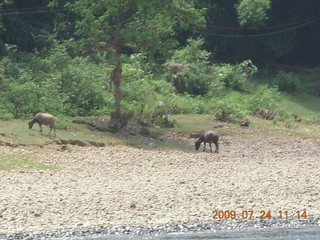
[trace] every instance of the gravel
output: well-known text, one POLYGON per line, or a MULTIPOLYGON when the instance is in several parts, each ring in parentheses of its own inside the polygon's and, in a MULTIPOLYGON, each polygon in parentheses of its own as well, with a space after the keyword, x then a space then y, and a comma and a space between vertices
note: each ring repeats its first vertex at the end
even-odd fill
POLYGON ((63 150, 60 145, 48 145, 43 148, 23 146, 15 147, 1 146, 0 154, 9 155, 21 154, 31 156, 44 164, 59 166, 59 169, 45 170, 16 170, 0 172, 0 239, 48 239, 44 236, 58 237, 72 235, 131 233, 142 234, 178 231, 200 231, 220 228, 262 227, 266 225, 307 224, 319 224, 320 184, 320 141, 316 139, 249 137, 244 139, 236 136, 223 136, 221 140, 221 154, 193 151, 193 139, 183 140, 190 147, 190 151, 182 151, 166 149, 141 149, 124 145, 99 147, 90 147, 69 146, 63 150), (212 219, 214 210, 221 211, 236 211, 237 219, 230 221, 212 219), (272 212, 272 217, 263 221, 242 219, 242 211, 254 211, 254 218, 261 216, 261 211, 272 212), (288 211, 289 219, 279 219, 279 211, 288 211), (306 211, 307 215, 306 219, 298 219, 297 211, 306 211))

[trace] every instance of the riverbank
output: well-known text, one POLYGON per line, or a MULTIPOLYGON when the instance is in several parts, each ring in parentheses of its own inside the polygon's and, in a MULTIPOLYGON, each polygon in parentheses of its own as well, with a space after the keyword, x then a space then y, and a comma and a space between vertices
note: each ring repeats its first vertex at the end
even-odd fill
POLYGON ((246 222, 242 215, 243 211, 253 211, 255 218, 260 217, 262 211, 271 213, 271 217, 264 220, 268 223, 277 220, 280 211, 286 211, 291 221, 309 221, 318 224, 320 200, 320 164, 318 156, 320 155, 320 140, 314 139, 282 138, 255 136, 243 138, 236 136, 222 136, 220 154, 194 152, 192 139, 186 140, 186 144, 190 146, 190 151, 181 151, 169 149, 142 149, 122 145, 99 147, 88 147, 49 145, 42 148, 38 147, 22 146, 17 147, 1 146, 1 154, 7 155, 24 154, 38 159, 42 164, 59 166, 59 169, 45 170, 16 170, 0 172, 0 234, 5 235, 24 233, 51 232, 76 232, 80 229, 111 229, 117 226, 131 226, 139 229, 143 226, 173 226, 178 223, 208 223, 213 225, 220 220, 212 220, 214 210, 235 211, 239 222, 246 222), (297 211, 306 212, 306 218, 297 215, 297 211))
POLYGON ((158 226, 149 226, 135 227, 125 226, 103 227, 98 227, 79 230, 60 231, 24 233, 20 233, 8 235, 0 235, 0 240, 32 240, 55 239, 106 239, 104 238, 113 239, 175 239, 173 236, 191 234, 197 235, 202 234, 209 234, 207 235, 218 233, 225 236, 233 233, 247 231, 268 231, 271 236, 273 232, 280 232, 282 236, 284 231, 289 231, 303 229, 310 231, 314 231, 314 235, 319 236, 320 217, 316 218, 311 217, 311 218, 303 220, 276 219, 268 220, 221 220, 213 222, 203 223, 190 223, 170 224, 158 226))

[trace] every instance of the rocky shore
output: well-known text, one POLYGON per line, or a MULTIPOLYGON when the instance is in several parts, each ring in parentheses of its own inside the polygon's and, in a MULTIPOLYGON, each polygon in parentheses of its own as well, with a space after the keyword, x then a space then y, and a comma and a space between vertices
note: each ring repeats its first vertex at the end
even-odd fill
POLYGON ((47 231, 28 233, 18 233, 6 235, 4 234, 0 234, 0 240, 33 240, 56 239, 70 239, 85 238, 92 237, 90 238, 109 237, 118 237, 118 239, 128 236, 141 236, 148 239, 152 239, 152 237, 163 236, 167 234, 178 233, 198 233, 237 230, 255 230, 268 228, 269 230, 273 229, 290 228, 301 228, 320 227, 320 217, 315 218, 311 217, 311 218, 304 220, 275 219, 269 220, 255 220, 251 221, 237 220, 220 220, 215 222, 199 223, 190 223, 170 224, 158 226, 147 226, 135 227, 125 226, 103 227, 103 226, 79 230, 59 231, 47 231))
POLYGON ((193 151, 193 139, 187 140, 186 144, 190 146, 190 151, 182 151, 166 149, 141 149, 129 146, 82 147, 70 146, 63 148, 58 145, 50 145, 43 148, 22 146, 18 147, 0 146, 0 155, 26 155, 36 159, 44 164, 58 166, 58 168, 49 170, 16 170, 0 172, 0 239, 43 239, 45 235, 53 237, 114 233, 145 233, 180 231, 193 231, 218 229, 223 227, 268 226, 288 224, 299 225, 304 224, 319 225, 320 205, 320 140, 314 139, 278 138, 223 136, 221 140, 221 154, 213 154, 193 151), (234 211, 237 215, 235 220, 213 219, 213 211, 234 211), (253 211, 253 219, 244 219, 243 211, 253 211), (270 217, 260 220, 262 212, 270 213, 270 217), (279 211, 286 212, 286 216, 279 217, 279 211))

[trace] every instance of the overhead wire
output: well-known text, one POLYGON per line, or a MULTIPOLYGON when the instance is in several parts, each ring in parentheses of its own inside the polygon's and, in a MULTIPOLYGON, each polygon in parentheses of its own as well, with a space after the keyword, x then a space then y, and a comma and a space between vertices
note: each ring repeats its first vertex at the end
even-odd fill
MULTIPOLYGON (((208 24, 206 29, 209 30, 210 28, 213 29, 244 31, 260 31, 268 29, 275 29, 279 28, 288 27, 287 28, 280 30, 265 33, 253 34, 231 34, 217 33, 210 31, 202 31, 194 28, 192 31, 193 32, 202 34, 215 37, 232 38, 243 38, 258 37, 274 35, 279 34, 297 29, 301 28, 305 26, 313 23, 320 20, 320 17, 314 19, 310 18, 298 22, 294 22, 273 26, 264 26, 257 28, 248 28, 232 27, 216 26, 208 24), (287 26, 297 25, 292 27, 287 26)), ((56 8, 48 7, 34 7, 32 8, 22 8, 4 9, 0 9, 0 16, 7 15, 33 14, 52 12, 63 11, 66 9, 63 7, 54 7, 56 8)))
POLYGON ((22 8, 4 9, 0 9, 0 16, 9 15, 14 15, 31 14, 45 13, 52 12, 62 11, 66 10, 62 7, 54 7, 56 8, 48 7, 35 7, 31 8, 22 8))
POLYGON ((195 29, 193 29, 193 33, 194 32, 210 36, 218 37, 231 38, 243 38, 258 37, 274 35, 279 34, 297 29, 301 28, 305 26, 313 23, 320 20, 320 18, 317 18, 301 24, 300 24, 296 26, 287 28, 280 30, 265 33, 253 34, 230 34, 216 33, 209 31, 202 31, 195 29))
POLYGON ((262 30, 269 29, 274 29, 286 27, 294 25, 297 25, 302 24, 313 20, 316 18, 308 18, 306 19, 305 19, 293 22, 286 23, 278 25, 268 26, 250 27, 236 27, 218 26, 209 24, 205 25, 210 28, 216 29, 227 30, 234 30, 243 31, 247 30, 252 31, 262 30))

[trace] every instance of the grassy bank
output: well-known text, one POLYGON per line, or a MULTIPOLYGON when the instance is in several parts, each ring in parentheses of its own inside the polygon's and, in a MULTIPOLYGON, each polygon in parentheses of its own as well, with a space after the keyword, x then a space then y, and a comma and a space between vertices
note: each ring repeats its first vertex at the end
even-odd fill
MULTIPOLYGON (((58 122, 57 137, 49 136, 47 134, 50 129, 46 126, 43 127, 43 133, 40 134, 38 124, 34 125, 33 129, 28 129, 28 124, 29 119, 0 120, 0 142, 9 145, 28 145, 43 146, 54 143, 62 139, 83 142, 99 142, 105 144, 127 144, 141 146, 147 146, 151 139, 155 141, 164 134, 169 133, 178 133, 187 136, 193 132, 200 132, 209 129, 214 129, 223 135, 246 135, 251 136, 255 134, 263 134, 269 136, 288 137, 316 138, 320 137, 320 106, 318 97, 306 95, 294 95, 282 94, 280 100, 278 107, 277 112, 282 114, 277 115, 274 120, 263 120, 253 116, 246 116, 250 123, 250 127, 245 130, 239 126, 239 122, 227 123, 214 120, 214 115, 189 115, 183 114, 170 116, 169 120, 176 123, 174 128, 166 128, 148 127, 149 133, 144 135, 138 134, 112 134, 105 131, 100 131, 89 126, 90 125, 73 123, 71 118, 58 118, 58 122), (298 115, 302 122, 296 122, 293 115, 298 115)), ((162 141, 158 141, 157 145, 162 147, 167 145, 162 141)))

